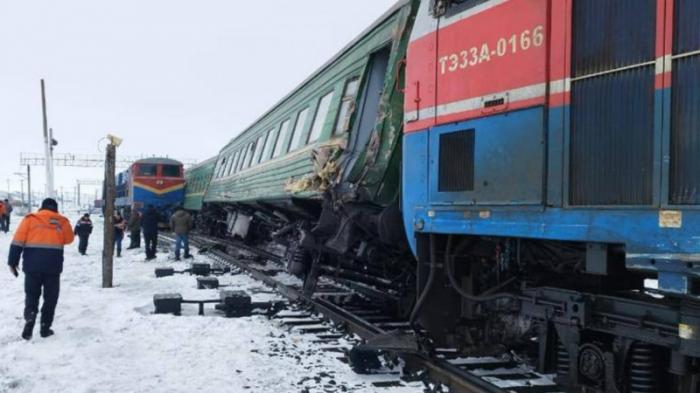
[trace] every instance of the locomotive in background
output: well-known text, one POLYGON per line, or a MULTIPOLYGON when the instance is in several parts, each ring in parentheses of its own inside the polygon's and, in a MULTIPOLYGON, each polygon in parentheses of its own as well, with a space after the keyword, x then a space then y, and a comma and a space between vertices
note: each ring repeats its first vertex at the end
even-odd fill
POLYGON ((689 0, 402 0, 338 54, 222 149, 217 156, 191 173, 199 179, 187 208, 198 212, 199 227, 213 237, 235 238, 277 254, 312 292, 319 277, 330 276, 415 322, 433 346, 457 347, 466 355, 486 355, 514 351, 530 359, 540 371, 555 373, 567 391, 700 393, 700 120, 700 2, 689 0))
POLYGON ((125 217, 129 217, 132 211, 142 210, 151 205, 156 209, 163 220, 167 220, 175 208, 182 205, 185 197, 185 180, 182 162, 167 158, 149 158, 136 161, 126 170, 116 175, 116 193, 115 206, 125 217))

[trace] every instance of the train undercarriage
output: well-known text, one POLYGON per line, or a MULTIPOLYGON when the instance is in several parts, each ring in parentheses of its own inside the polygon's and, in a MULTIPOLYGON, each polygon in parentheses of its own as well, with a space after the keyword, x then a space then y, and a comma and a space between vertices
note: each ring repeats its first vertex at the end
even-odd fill
POLYGON ((650 282, 644 275, 625 269, 623 246, 526 239, 430 234, 419 234, 417 240, 418 263, 413 257, 404 238, 400 213, 396 207, 379 208, 362 204, 337 205, 328 199, 323 201, 293 200, 280 204, 231 205, 209 204, 198 217, 198 228, 205 228, 209 236, 232 239, 276 255, 289 272, 304 279, 304 290, 311 296, 320 277, 327 277, 376 302, 396 315, 404 316, 414 323, 420 347, 426 351, 436 348, 456 348, 466 356, 495 356, 505 353, 515 354, 541 372, 555 374, 558 382, 572 392, 639 393, 699 393, 700 386, 700 304, 689 299, 666 296, 646 287, 650 282))
POLYGON ((436 346, 459 347, 469 355, 495 354, 499 351, 514 351, 525 358, 541 372, 557 374, 557 381, 571 391, 587 391, 613 393, 661 392, 694 393, 700 390, 700 341, 696 331, 700 318, 700 304, 689 299, 668 297, 645 287, 646 277, 624 269, 624 249, 620 246, 548 241, 535 239, 518 239, 447 235, 423 234, 418 237, 418 285, 420 294, 412 316, 425 328, 436 346))

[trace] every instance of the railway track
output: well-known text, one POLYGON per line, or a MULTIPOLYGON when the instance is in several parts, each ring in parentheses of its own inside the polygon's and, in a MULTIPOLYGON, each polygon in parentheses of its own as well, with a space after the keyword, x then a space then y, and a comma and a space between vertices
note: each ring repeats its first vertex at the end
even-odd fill
MULTIPOLYGON (((298 325, 297 330, 319 335, 319 342, 326 342, 327 337, 333 338, 339 334, 339 329, 346 333, 357 335, 361 340, 372 342, 392 334, 412 334, 413 330, 408 321, 395 318, 386 314, 350 288, 322 277, 312 295, 305 294, 301 285, 291 280, 280 264, 280 257, 267 251, 262 251, 234 241, 227 241, 201 236, 193 236, 191 240, 192 245, 206 251, 206 255, 220 265, 240 269, 255 279, 269 286, 292 302, 302 304, 306 307, 293 316, 282 314, 277 318, 288 318, 282 322, 291 326, 298 325), (322 324, 321 321, 330 321, 332 324, 322 324)), ((461 357, 456 350, 448 348, 436 349, 431 354, 417 349, 408 351, 400 350, 399 354, 410 374, 423 376, 432 382, 436 392, 444 386, 454 393, 564 393, 566 389, 555 384, 552 376, 538 373, 518 359, 515 355, 500 357, 461 357)), ((161 235, 162 239, 172 243, 175 239, 167 235, 161 235)))

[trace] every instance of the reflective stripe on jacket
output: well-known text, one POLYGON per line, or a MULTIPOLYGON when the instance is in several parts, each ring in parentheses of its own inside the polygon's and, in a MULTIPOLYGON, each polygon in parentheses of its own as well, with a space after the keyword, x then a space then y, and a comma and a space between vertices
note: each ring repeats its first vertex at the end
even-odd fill
POLYGON ((57 213, 49 210, 42 210, 28 215, 23 219, 15 233, 10 249, 8 264, 15 267, 19 265, 20 256, 23 256, 23 271, 28 272, 35 272, 49 274, 61 274, 63 267, 63 246, 73 242, 74 236, 73 229, 68 219, 57 213))

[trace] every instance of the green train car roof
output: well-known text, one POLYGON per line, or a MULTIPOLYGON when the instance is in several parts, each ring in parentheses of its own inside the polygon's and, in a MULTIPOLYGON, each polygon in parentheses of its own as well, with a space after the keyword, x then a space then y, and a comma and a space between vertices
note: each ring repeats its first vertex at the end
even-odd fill
POLYGON ((230 140, 229 143, 221 150, 223 151, 230 147, 230 145, 241 139, 245 138, 247 132, 255 128, 258 124, 301 90, 302 90, 311 82, 342 57, 349 51, 364 39, 367 35, 380 26, 393 16, 398 11, 402 8, 410 4, 411 0, 399 0, 388 10, 332 57, 290 92, 255 120, 238 135, 230 140))

